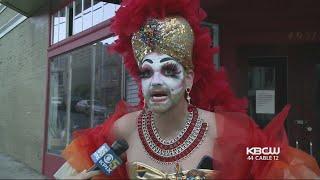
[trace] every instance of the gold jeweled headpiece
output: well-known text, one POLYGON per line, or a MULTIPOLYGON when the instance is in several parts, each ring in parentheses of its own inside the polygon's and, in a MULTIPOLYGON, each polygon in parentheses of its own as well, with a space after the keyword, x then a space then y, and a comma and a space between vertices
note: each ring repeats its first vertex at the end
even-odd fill
POLYGON ((146 24, 137 32, 133 34, 131 41, 133 49, 134 54, 137 61, 138 65, 141 65, 142 60, 148 53, 155 52, 166 54, 176 59, 180 63, 187 69, 193 69, 192 58, 192 53, 194 37, 192 29, 188 22, 183 17, 168 17, 162 20, 158 19, 151 19, 147 20, 146 24))

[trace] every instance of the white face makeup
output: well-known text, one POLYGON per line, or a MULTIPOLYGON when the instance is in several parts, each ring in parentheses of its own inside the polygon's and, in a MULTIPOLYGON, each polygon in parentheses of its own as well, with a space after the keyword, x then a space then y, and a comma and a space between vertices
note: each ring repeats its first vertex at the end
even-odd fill
POLYGON ((145 56, 140 67, 142 84, 142 91, 147 105, 149 109, 155 112, 164 112, 168 110, 173 106, 179 102, 180 100, 184 100, 183 96, 185 88, 185 74, 183 66, 168 55, 155 53, 151 53, 145 56))

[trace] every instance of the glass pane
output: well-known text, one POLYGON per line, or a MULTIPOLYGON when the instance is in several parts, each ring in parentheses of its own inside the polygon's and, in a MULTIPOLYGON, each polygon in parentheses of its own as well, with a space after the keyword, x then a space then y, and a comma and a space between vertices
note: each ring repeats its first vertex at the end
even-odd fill
POLYGON ((74 10, 75 14, 73 22, 74 22, 73 25, 73 32, 72 30, 73 34, 75 34, 81 32, 83 28, 82 15, 82 4, 81 0, 76 0, 75 3, 75 5, 74 10))
POLYGON ((68 55, 62 55, 53 59, 50 65, 50 87, 49 104, 48 141, 48 152, 52 153, 59 154, 65 146, 67 142, 67 102, 69 86, 68 87, 69 82, 68 75, 68 55))
POLYGON ((53 24, 52 31, 52 43, 54 43, 58 42, 59 25, 59 21, 58 12, 52 16, 52 26, 53 24))
POLYGON ((67 31, 66 24, 66 10, 64 9, 60 11, 59 22, 59 39, 58 37, 59 41, 60 41, 66 38, 67 31))
POLYGON ((52 60, 50 67, 50 94, 48 140, 48 152, 59 154, 66 144, 70 143, 73 131, 92 127, 101 123, 113 112, 116 105, 121 98, 124 90, 122 85, 123 69, 122 58, 116 54, 109 54, 107 48, 117 37, 112 37, 105 40, 84 47, 73 51, 65 55, 60 55, 52 60))
POLYGON ((52 16, 53 18, 53 25, 58 25, 59 23, 58 12, 56 13, 52 16))
POLYGON ((109 115, 113 112, 116 105, 121 98, 122 88, 121 90, 122 84, 122 77, 123 73, 122 59, 118 54, 111 54, 106 50, 109 45, 116 39, 112 37, 103 41, 96 43, 94 52, 95 52, 96 61, 95 70, 95 94, 94 113, 94 117, 93 126, 94 126, 103 122, 105 118, 109 117, 109 115))
POLYGON ((115 6, 115 13, 120 7, 120 5, 118 4, 114 4, 115 6))
MULTIPOLYGON (((250 116, 252 116, 261 127, 263 127, 268 124, 269 120, 273 118, 274 114, 275 113, 268 113, 258 112, 262 110, 257 109, 257 105, 263 107, 261 103, 269 103, 270 97, 272 100, 272 95, 270 95, 271 92, 275 93, 276 83, 275 71, 275 67, 264 67, 254 66, 249 68, 248 76, 249 84, 248 96, 249 102, 249 112, 250 116), (257 104, 257 99, 259 99, 259 104, 257 104), (268 90, 266 91, 259 91, 261 90, 268 90), (257 94, 259 94, 259 97, 257 97, 257 94)), ((273 107, 275 107, 275 104, 273 104, 273 107)), ((274 95, 273 98, 275 98, 274 95)))
POLYGON ((103 21, 103 5, 106 3, 102 2, 100 2, 96 4, 93 7, 93 25, 95 25, 103 21))
POLYGON ((84 11, 85 11, 91 7, 91 0, 84 0, 84 11))
POLYGON ((138 85, 134 80, 129 74, 130 73, 126 72, 126 99, 127 103, 131 104, 132 105, 138 105, 139 103, 138 89, 138 85))
POLYGON ((101 0, 93 0, 93 4, 96 5, 94 4, 102 3, 101 0))
POLYGON ((91 75, 92 53, 91 46, 87 46, 74 51, 71 54, 72 58, 71 69, 71 75, 72 79, 71 84, 71 107, 70 118, 71 122, 70 131, 71 133, 76 130, 82 129, 89 128, 91 123, 90 119, 91 113, 91 107, 90 103, 91 99, 91 80, 92 76, 91 75))
POLYGON ((75 8, 74 6, 75 12, 75 16, 79 15, 82 11, 82 0, 76 0, 74 1, 75 3, 75 8))
POLYGON ((82 31, 82 16, 77 16, 79 17, 75 17, 74 22, 73 30, 73 34, 74 34, 78 33, 82 31))
POLYGON ((91 27, 92 27, 92 13, 91 0, 84 0, 84 4, 83 19, 83 30, 87 29, 91 27))
POLYGON ((51 43, 57 43, 58 41, 58 35, 59 29, 59 25, 54 25, 53 30, 53 42, 51 43))
POLYGON ((114 16, 115 15, 115 11, 118 9, 119 5, 110 3, 106 3, 103 8, 103 20, 106 20, 114 16))

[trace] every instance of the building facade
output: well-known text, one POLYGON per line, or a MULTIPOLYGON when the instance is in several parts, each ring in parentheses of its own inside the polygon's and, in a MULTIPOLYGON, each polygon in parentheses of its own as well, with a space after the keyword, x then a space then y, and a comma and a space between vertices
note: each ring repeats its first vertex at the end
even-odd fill
MULTIPOLYGON (((61 150, 72 140, 72 132, 101 124, 113 111, 117 102, 122 99, 132 104, 138 104, 137 85, 127 73, 120 56, 109 52, 108 47, 116 39, 109 30, 111 19, 119 7, 119 2, 114 1, 82 0, 66 0, 52 1, 32 0, 28 4, 10 0, 3 0, 0 9, 0 96, 1 100, 0 111, 0 151, 8 153, 46 175, 50 177, 64 161, 60 156, 61 150), (14 28, 8 28, 12 19, 16 21, 14 28)), ((291 145, 313 155, 319 162, 320 152, 319 115, 320 43, 320 25, 316 22, 320 15, 318 11, 320 3, 313 0, 306 0, 303 5, 298 0, 256 1, 246 0, 241 2, 204 0, 200 2, 209 15, 203 25, 211 28, 215 46, 219 45, 221 52, 212 59, 218 68, 222 65, 227 71, 232 86, 239 97, 247 96, 249 101, 249 113, 261 127, 265 127, 274 116, 287 104, 292 104, 292 109, 285 125, 291 145)))
POLYGON ((0 152, 5 152, 22 161, 40 172, 42 167, 44 136, 45 112, 47 75, 47 58, 48 36, 48 19, 47 10, 40 9, 33 17, 27 18, 7 7, 1 5, 0 22, 0 30, 1 34, 0 45, 0 139, 0 152))
POLYGON ((319 104, 318 99, 319 95, 320 31, 320 26, 317 20, 320 15, 318 9, 320 5, 319 1, 309 0, 302 2, 295 0, 266 1, 262 0, 255 1, 247 0, 237 2, 225 1, 203 1, 203 7, 209 12, 208 21, 220 24, 220 44, 221 50, 220 54, 222 66, 226 68, 232 85, 238 96, 247 96, 249 101, 249 115, 255 119, 258 125, 262 127, 266 126, 272 117, 282 109, 285 104, 290 104, 292 107, 285 125, 286 131, 288 135, 290 145, 301 149, 315 157, 319 163, 320 159, 320 135, 318 131, 320 127, 319 114, 319 104))

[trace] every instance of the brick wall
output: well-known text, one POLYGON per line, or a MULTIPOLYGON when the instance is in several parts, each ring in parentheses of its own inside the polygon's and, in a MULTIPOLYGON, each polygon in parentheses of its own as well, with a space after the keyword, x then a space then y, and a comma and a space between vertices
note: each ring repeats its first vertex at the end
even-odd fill
MULTIPOLYGON (((41 171, 43 146, 44 140, 45 97, 47 58, 48 32, 48 15, 44 13, 40 13, 41 11, 45 12, 47 10, 41 10, 38 14, 33 17, 27 19, 3 37, 0 40, 0 152, 8 153, 38 171, 41 171)), ((4 23, 6 19, 13 14, 11 9, 7 8, 0 14, 0 22, 4 23)))

